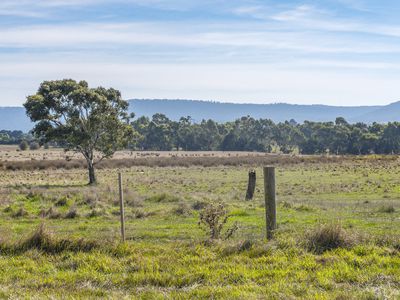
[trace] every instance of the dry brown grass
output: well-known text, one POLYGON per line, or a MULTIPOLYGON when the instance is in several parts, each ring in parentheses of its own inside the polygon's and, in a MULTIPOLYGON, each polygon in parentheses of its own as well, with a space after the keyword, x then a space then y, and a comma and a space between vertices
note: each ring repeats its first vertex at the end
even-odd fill
MULTIPOLYGON (((125 159, 111 159, 102 161, 96 168, 103 169, 128 168, 137 166, 150 167, 180 167, 201 166, 205 167, 222 166, 249 166, 272 165, 312 164, 323 163, 340 163, 351 162, 355 160, 369 159, 365 157, 360 158, 349 156, 296 156, 284 155, 266 154, 262 156, 226 156, 222 157, 214 156, 184 157, 144 157, 125 159)), ((20 170, 47 170, 64 169, 68 170, 75 169, 85 169, 87 166, 84 160, 33 160, 29 161, 0 161, 0 169, 13 171, 20 170)), ((398 157, 389 157, 384 158, 387 160, 394 160, 398 157)), ((379 159, 374 159, 373 162, 379 162, 379 159)))

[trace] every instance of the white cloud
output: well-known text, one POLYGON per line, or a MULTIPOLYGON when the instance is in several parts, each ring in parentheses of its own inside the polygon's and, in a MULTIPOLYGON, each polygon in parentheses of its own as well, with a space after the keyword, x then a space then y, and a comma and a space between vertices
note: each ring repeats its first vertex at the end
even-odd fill
POLYGON ((85 79, 92 85, 112 86, 121 90, 125 98, 172 98, 201 99, 254 102, 328 103, 338 105, 376 104, 378 100, 387 103, 397 99, 398 93, 398 80, 396 76, 384 75, 380 73, 366 73, 362 71, 343 72, 335 70, 303 69, 261 64, 257 65, 252 64, 228 65, 202 64, 113 64, 103 62, 81 62, 77 63, 63 62, 50 62, 23 63, 13 62, 0 64, 3 74, 8 74, 6 78, 1 78, 0 88, 4 91, 3 99, 19 99, 15 101, 1 103, 11 105, 20 105, 24 100, 26 95, 34 93, 41 81, 48 79, 74 78, 78 80, 85 79), (9 89, 12 85, 16 89, 9 89))
POLYGON ((244 49, 263 49, 273 51, 283 50, 310 53, 400 53, 400 44, 388 44, 381 41, 369 40, 359 40, 351 38, 334 39, 330 36, 314 32, 308 33, 293 31, 282 31, 263 29, 254 30, 243 23, 236 24, 236 29, 232 31, 228 29, 220 30, 220 24, 213 27, 210 23, 205 29, 199 24, 187 24, 185 28, 181 28, 181 23, 166 23, 91 23, 68 25, 62 25, 34 26, 4 29, 0 29, 0 47, 6 48, 39 49, 68 49, 72 51, 81 51, 85 49, 89 51, 99 50, 104 51, 132 47, 136 45, 166 47, 205 47, 212 52, 221 47, 237 47, 244 49))

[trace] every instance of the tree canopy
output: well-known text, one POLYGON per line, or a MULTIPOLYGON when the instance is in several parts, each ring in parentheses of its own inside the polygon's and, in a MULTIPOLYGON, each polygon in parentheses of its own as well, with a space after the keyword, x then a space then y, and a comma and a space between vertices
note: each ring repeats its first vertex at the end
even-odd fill
POLYGON ((120 92, 112 88, 106 89, 102 87, 94 88, 89 88, 88 83, 84 81, 77 82, 71 79, 48 81, 43 82, 35 95, 28 96, 24 106, 29 117, 36 124, 32 132, 42 143, 49 142, 56 142, 67 150, 80 152, 87 161, 89 174, 89 183, 93 185, 96 181, 94 166, 100 161, 113 155, 115 151, 126 147, 133 137, 133 130, 129 123, 130 119, 128 112, 128 103, 122 99, 120 92))

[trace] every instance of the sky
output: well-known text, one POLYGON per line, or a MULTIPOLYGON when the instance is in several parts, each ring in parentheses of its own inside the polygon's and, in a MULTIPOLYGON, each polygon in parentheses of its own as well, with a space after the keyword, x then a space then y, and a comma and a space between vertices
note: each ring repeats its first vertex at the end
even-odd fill
POLYGON ((68 78, 88 81, 90 86, 114 87, 122 92, 124 98, 193 99, 245 103, 281 103, 345 105, 383 105, 400 100, 400 2, 395 0, 335 0, 315 1, 275 0, 88 0, 0 0, 0 106, 21 106, 28 95, 35 94, 41 81, 68 78))

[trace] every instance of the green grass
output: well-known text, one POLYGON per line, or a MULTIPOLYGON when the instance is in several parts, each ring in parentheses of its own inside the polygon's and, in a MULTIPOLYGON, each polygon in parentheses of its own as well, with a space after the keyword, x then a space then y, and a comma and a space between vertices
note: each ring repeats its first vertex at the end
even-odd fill
POLYGON ((278 229, 273 241, 265 241, 265 214, 263 202, 262 169, 257 167, 257 186, 254 201, 244 201, 249 167, 232 166, 210 167, 135 167, 123 170, 125 198, 127 243, 119 244, 119 216, 117 169, 100 170, 98 174, 100 184, 96 187, 85 187, 86 173, 82 170, 0 171, 0 268, 0 298, 103 298, 184 299, 188 298, 263 299, 398 299, 400 295, 400 171, 396 160, 384 160, 365 158, 332 163, 315 163, 277 166, 278 229), (207 235, 198 225, 200 203, 223 202, 231 214, 227 227, 237 221, 240 227, 231 240, 206 243, 207 235), (326 223, 341 224, 347 242, 320 252, 309 246, 310 232, 326 223), (53 234, 41 243, 25 244, 42 222, 53 234), (92 241, 96 242, 96 246, 87 250, 84 246, 92 241), (58 212, 51 217, 43 213, 50 210, 58 212), (68 219, 68 214, 76 209, 76 216, 68 219))

